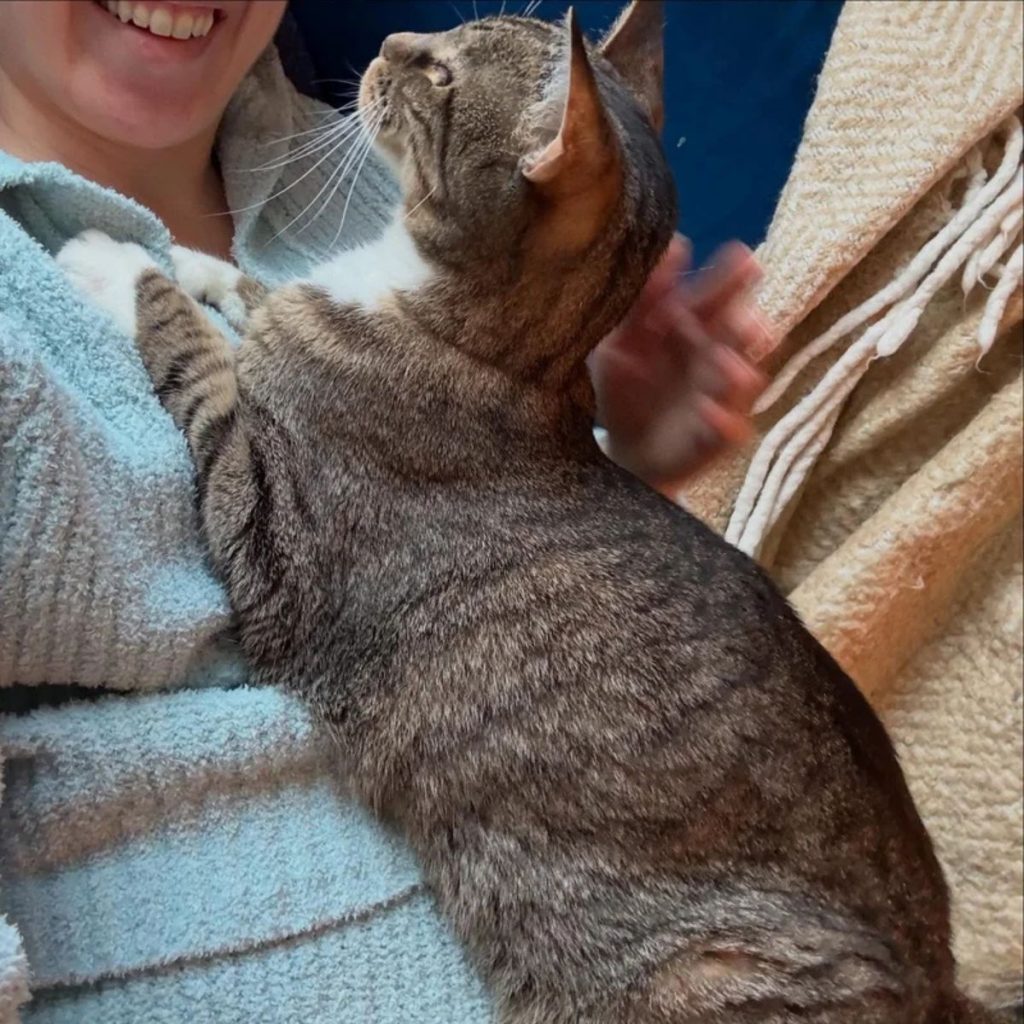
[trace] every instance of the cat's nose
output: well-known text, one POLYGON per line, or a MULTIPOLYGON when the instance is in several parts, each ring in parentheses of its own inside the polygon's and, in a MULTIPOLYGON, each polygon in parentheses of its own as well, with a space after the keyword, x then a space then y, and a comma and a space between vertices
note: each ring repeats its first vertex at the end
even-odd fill
POLYGON ((381 56, 393 63, 400 65, 409 64, 426 53, 428 35, 408 32, 390 34, 384 41, 381 48, 381 56))

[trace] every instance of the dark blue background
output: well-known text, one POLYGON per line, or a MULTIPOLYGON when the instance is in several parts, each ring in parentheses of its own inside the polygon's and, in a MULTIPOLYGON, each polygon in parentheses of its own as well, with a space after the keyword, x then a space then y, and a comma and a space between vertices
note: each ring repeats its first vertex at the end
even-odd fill
MULTIPOLYGON (((681 229, 693 239, 697 260, 705 260, 715 246, 733 237, 754 245, 761 241, 788 173, 842 0, 668 0, 666 7, 666 106, 665 149, 675 172, 680 195, 681 229)), ((292 0, 291 13, 309 55, 309 82, 299 84, 332 101, 352 97, 352 87, 325 79, 354 79, 376 53, 384 36, 393 31, 430 31, 448 28, 475 15, 473 0, 351 0, 341 3, 322 0, 292 0)), ((585 29, 596 38, 613 22, 624 3, 586 0, 574 4, 585 29)), ((550 19, 559 17, 569 4, 543 0, 536 16, 550 19)), ((476 0, 475 11, 481 16, 498 13, 502 5, 496 0, 476 0)), ((508 0, 506 10, 512 14, 526 6, 526 0, 508 0)))

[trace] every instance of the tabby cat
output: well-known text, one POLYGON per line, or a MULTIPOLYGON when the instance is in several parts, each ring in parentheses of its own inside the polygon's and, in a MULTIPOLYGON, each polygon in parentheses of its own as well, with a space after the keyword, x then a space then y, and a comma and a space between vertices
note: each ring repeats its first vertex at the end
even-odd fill
POLYGON ((336 735, 355 792, 378 814, 401 827, 418 853, 440 906, 487 981, 505 1024, 674 1024, 760 1022, 954 1024, 984 1017, 955 991, 946 885, 884 730, 852 683, 812 638, 758 567, 690 516, 605 459, 595 444, 585 356, 625 314, 670 239, 676 217, 673 183, 658 143, 663 58, 660 3, 632 4, 600 46, 586 44, 571 14, 563 26, 523 17, 493 17, 435 35, 391 35, 361 81, 361 109, 383 111, 378 146, 395 167, 405 198, 385 236, 270 294, 212 258, 178 250, 174 285, 143 250, 92 232, 69 243, 58 258, 72 279, 134 336, 157 392, 192 447, 202 530, 237 614, 240 641, 258 680, 293 686, 336 735), (216 331, 193 297, 248 323, 237 354, 216 331))

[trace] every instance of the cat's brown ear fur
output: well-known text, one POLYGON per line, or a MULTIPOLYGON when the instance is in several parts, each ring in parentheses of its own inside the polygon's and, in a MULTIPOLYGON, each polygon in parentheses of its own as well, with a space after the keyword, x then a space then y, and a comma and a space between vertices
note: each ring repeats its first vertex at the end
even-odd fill
POLYGON ((548 145, 525 164, 523 174, 554 207, 560 209, 561 235, 567 229, 573 237, 562 237, 563 245, 583 244, 621 188, 621 167, 617 143, 602 102, 596 80, 574 10, 570 8, 567 18, 569 39, 566 95, 559 132, 548 145))
POLYGON ((662 0, 634 0, 620 16, 599 47, 600 52, 616 69, 626 84, 646 111, 656 131, 661 131, 664 120, 664 13, 662 0))

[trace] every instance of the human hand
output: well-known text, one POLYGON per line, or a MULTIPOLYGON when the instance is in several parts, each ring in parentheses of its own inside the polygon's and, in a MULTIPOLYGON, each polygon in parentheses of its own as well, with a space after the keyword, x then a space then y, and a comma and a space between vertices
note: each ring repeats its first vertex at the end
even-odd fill
POLYGON ((748 412, 767 381, 753 362, 771 348, 773 334, 751 298, 750 290, 761 274, 752 252, 740 243, 730 243, 717 252, 710 267, 688 282, 680 279, 690 260, 689 245, 677 235, 624 322, 602 341, 591 357, 590 367, 596 395, 598 422, 609 432, 609 457, 662 491, 670 491, 722 452, 746 439, 751 431, 748 412))

